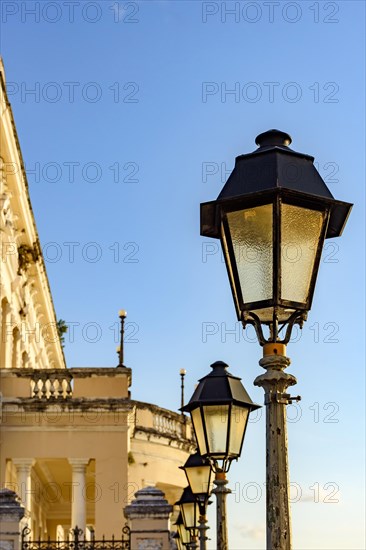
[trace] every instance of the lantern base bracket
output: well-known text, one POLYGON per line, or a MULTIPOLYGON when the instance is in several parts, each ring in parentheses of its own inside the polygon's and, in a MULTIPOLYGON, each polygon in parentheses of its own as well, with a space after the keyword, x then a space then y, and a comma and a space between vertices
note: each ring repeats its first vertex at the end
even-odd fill
POLYGON ((212 471, 216 474, 214 475, 222 473, 225 474, 229 471, 231 464, 234 460, 238 462, 238 457, 232 457, 230 456, 225 458, 219 459, 213 458, 209 456, 207 457, 211 465, 212 471))
POLYGON ((302 329, 304 321, 307 319, 307 312, 298 310, 294 311, 286 321, 279 324, 278 317, 275 309, 273 315, 273 320, 271 321, 262 322, 258 316, 253 312, 243 312, 242 319, 243 328, 245 329, 248 324, 254 327, 259 342, 261 346, 271 343, 278 343, 286 345, 290 340, 293 327, 296 323, 302 329), (270 330, 270 336, 267 340, 264 335, 262 325, 268 325, 270 330), (282 340, 279 338, 279 334, 286 325, 287 326, 284 338, 282 340))

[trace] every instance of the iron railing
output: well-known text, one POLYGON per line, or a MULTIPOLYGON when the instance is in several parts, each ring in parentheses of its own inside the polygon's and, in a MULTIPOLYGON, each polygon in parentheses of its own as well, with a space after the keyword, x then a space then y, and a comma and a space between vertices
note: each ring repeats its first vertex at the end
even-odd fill
POLYGON ((47 539, 49 540, 29 540, 28 537, 31 532, 28 526, 25 526, 22 531, 21 544, 21 550, 130 550, 131 546, 130 541, 130 529, 127 524, 122 529, 122 534, 120 539, 116 539, 113 535, 112 539, 107 540, 104 536, 101 540, 85 540, 85 536, 81 538, 83 531, 77 527, 70 530, 70 539, 65 541, 56 540, 58 541, 47 539))

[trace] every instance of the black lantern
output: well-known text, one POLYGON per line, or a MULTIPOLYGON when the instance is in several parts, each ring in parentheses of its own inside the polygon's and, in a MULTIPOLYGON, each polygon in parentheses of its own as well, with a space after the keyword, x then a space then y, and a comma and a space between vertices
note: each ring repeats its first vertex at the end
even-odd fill
POLYGON ((212 372, 201 379, 190 401, 182 410, 190 413, 200 454, 211 459, 216 469, 217 461, 223 461, 220 470, 227 471, 232 460, 240 456, 250 411, 257 409, 259 405, 254 404, 243 386, 240 378, 234 376, 227 372, 228 365, 221 361, 211 364, 212 372))
POLYGON ((291 138, 287 133, 276 130, 270 130, 256 137, 257 151, 237 157, 234 169, 216 201, 201 204, 201 235, 221 239, 225 259, 238 319, 245 322, 249 318, 263 324, 288 323, 295 317, 304 319, 311 306, 324 239, 336 237, 341 234, 352 206, 348 203, 335 200, 313 164, 314 157, 290 150, 291 138))
POLYGON ((183 491, 180 500, 174 504, 179 505, 184 525, 190 531, 192 535, 197 535, 197 523, 199 516, 199 509, 197 500, 188 485, 183 491))
POLYGON ((199 502, 207 500, 212 489, 212 469, 211 464, 208 459, 201 456, 199 452, 197 452, 189 456, 184 466, 179 467, 184 470, 191 490, 199 502))
POLYGON ((175 524, 177 526, 180 542, 182 546, 186 546, 191 543, 191 538, 189 530, 187 530, 184 524, 183 519, 181 512, 180 512, 177 520, 175 524))

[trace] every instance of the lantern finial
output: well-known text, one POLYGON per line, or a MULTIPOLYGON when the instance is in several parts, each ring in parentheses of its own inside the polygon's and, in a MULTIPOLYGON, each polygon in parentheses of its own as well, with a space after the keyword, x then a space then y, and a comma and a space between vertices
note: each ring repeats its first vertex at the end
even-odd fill
POLYGON ((216 374, 218 375, 222 374, 221 375, 229 368, 229 365, 226 363, 222 361, 217 361, 210 365, 210 366, 213 370, 213 373, 212 371, 211 376, 216 374))
POLYGON ((276 129, 272 129, 258 135, 255 140, 255 142, 259 147, 278 146, 283 147, 287 147, 291 144, 292 140, 289 134, 276 129))

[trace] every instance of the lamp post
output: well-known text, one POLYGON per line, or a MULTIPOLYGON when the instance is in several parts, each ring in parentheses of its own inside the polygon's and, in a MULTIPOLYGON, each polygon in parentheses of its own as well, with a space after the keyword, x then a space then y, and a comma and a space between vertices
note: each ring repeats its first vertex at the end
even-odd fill
POLYGON ((186 374, 186 369, 182 368, 180 369, 181 385, 181 409, 184 405, 184 378, 186 374))
POLYGON ((199 508, 199 524, 198 528, 199 532, 199 536, 200 550, 206 550, 206 535, 207 525, 206 511, 209 495, 212 488, 212 470, 210 461, 206 458, 202 457, 199 452, 197 452, 189 456, 184 466, 179 467, 184 470, 191 490, 197 501, 199 508))
POLYGON ((120 345, 118 349, 119 365, 117 366, 124 366, 124 338, 125 324, 125 320, 127 316, 127 312, 124 310, 119 310, 119 317, 121 322, 120 335, 120 345))
POLYGON ((335 199, 313 165, 314 157, 290 150, 291 136, 278 130, 270 130, 256 137, 258 149, 251 153, 237 157, 234 169, 216 201, 201 204, 201 235, 220 238, 238 319, 245 325, 250 324, 254 326, 259 342, 263 349, 263 358, 259 364, 267 371, 255 379, 255 385, 264 387, 266 408, 267 496, 267 549, 272 550, 290 550, 291 543, 286 417, 286 405, 299 397, 291 397, 287 392, 288 387, 296 384, 296 378, 283 370, 291 363, 286 354, 286 345, 289 341, 294 324, 303 325, 311 306, 324 239, 341 235, 352 205, 335 199), (266 337, 263 329, 266 325, 270 334, 266 337))
POLYGON ((188 404, 184 406, 182 410, 190 413, 200 454, 210 460, 215 474, 214 483, 217 487, 212 491, 217 497, 217 550, 228 550, 228 542, 226 512, 226 495, 231 492, 226 486, 227 482, 226 475, 232 461, 240 456, 246 429, 250 412, 260 407, 253 403, 241 382, 240 378, 234 376, 227 371, 228 365, 221 360, 211 365, 212 371, 200 380, 188 404))

